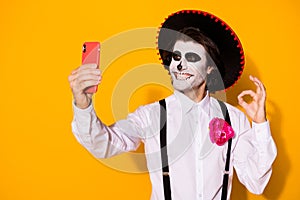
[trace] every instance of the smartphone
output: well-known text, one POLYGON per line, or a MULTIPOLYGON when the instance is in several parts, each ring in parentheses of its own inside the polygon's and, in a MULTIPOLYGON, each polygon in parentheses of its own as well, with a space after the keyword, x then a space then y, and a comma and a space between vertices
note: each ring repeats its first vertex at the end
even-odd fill
MULTIPOLYGON (((98 42, 86 42, 83 44, 82 51, 82 64, 97 64, 97 68, 99 68, 100 56, 100 43, 98 42)), ((96 84, 95 86, 91 86, 85 89, 84 92, 87 93, 96 93, 98 88, 98 87, 96 84)))

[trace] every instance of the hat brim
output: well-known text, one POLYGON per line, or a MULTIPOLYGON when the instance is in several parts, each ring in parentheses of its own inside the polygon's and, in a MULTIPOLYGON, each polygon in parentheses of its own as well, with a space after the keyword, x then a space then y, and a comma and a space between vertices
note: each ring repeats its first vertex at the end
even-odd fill
MULTIPOLYGON (((240 77, 243 71, 245 62, 245 58, 241 43, 234 31, 224 21, 217 17, 209 13, 203 11, 193 10, 184 10, 171 14, 165 21, 160 28, 158 39, 158 47, 160 55, 164 65, 169 64, 164 54, 169 51, 169 45, 168 41, 172 41, 173 37, 175 37, 175 34, 170 34, 169 30, 178 31, 186 27, 193 27, 199 29, 216 44, 219 49, 221 58, 224 64, 225 68, 225 74, 223 79, 225 89, 227 89, 234 85, 240 77)), ((220 88, 219 90, 223 90, 224 88, 220 88)))

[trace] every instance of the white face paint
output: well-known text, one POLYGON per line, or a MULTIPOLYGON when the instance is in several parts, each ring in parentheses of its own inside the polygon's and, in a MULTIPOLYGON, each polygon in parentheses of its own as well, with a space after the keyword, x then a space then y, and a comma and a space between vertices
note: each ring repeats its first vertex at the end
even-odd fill
POLYGON ((175 44, 173 49, 173 53, 172 60, 170 64, 169 69, 172 78, 172 82, 174 89, 182 92, 186 92, 198 87, 203 84, 206 78, 208 72, 207 59, 206 55, 207 55, 205 48, 201 44, 191 41, 186 41, 178 40, 175 44))

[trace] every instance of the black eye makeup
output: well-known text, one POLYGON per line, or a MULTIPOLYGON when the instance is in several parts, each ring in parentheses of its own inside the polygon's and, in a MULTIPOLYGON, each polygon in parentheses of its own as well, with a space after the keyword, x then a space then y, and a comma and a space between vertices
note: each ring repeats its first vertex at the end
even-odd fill
POLYGON ((172 58, 176 61, 180 61, 181 59, 181 53, 178 51, 174 51, 172 54, 172 58))
POLYGON ((186 60, 189 62, 197 62, 201 60, 200 56, 198 54, 189 52, 190 53, 186 53, 185 56, 186 60))
MULTIPOLYGON (((198 54, 191 52, 189 52, 185 54, 185 59, 189 62, 197 62, 201 60, 201 58, 198 54)), ((180 61, 182 57, 181 52, 177 51, 174 51, 172 54, 172 56, 173 60, 178 61, 180 61)))

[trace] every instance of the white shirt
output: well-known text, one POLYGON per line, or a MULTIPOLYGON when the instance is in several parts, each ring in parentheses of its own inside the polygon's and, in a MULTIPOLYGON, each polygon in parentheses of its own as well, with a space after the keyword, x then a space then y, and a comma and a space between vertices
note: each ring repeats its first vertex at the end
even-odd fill
MULTIPOLYGON (((221 199, 221 191, 227 151, 227 142, 222 146, 218 146, 210 141, 208 128, 210 120, 215 117, 223 118, 222 112, 217 100, 207 95, 200 103, 195 103, 183 94, 176 91, 166 99, 167 111, 167 142, 172 200, 192 200, 221 199)), ((152 186, 151 200, 164 200, 160 148, 160 114, 159 103, 155 102, 138 108, 135 112, 128 115, 127 119, 121 120, 110 126, 104 125, 97 117, 92 105, 85 109, 78 109, 73 102, 74 116, 72 124, 72 129, 75 136, 82 145, 97 158, 107 158, 125 152, 137 149, 140 142, 144 142, 146 158, 152 186)), ((245 185, 250 192, 257 194, 262 193, 270 178, 272 170, 271 166, 277 154, 276 146, 271 136, 269 122, 258 124, 252 122, 252 129, 244 113, 226 103, 235 135, 232 142, 228 191, 228 199, 230 198, 233 170, 233 166, 241 183, 245 185)))

